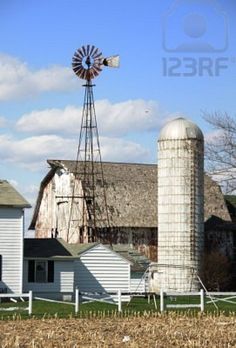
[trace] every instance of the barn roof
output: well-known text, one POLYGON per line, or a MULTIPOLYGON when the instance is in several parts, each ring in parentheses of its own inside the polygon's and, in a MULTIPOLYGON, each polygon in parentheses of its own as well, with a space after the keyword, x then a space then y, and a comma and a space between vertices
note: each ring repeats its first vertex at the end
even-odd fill
POLYGON ((13 207, 26 208, 30 208, 31 206, 15 188, 6 180, 0 180, 0 206, 13 207))
MULTIPOLYGON (((106 190, 107 206, 110 213, 112 226, 118 227, 157 228, 157 164, 151 164, 123 163, 107 162, 103 162, 103 170, 106 190)), ((231 220, 221 191, 218 185, 209 177, 205 175, 204 185, 205 193, 205 221, 212 215, 216 215, 225 220, 231 220)), ((75 161, 65 160, 48 160, 51 169, 47 175, 42 181, 34 213, 31 224, 29 228, 34 230, 44 190, 47 184, 53 177, 57 169, 62 169, 74 174, 79 173, 81 164, 75 161)), ((102 190, 101 183, 98 179, 96 186, 97 191, 102 190)))
POLYGON ((206 221, 205 226, 205 231, 212 231, 210 230, 219 231, 227 231, 236 232, 236 222, 226 221, 216 216, 213 215, 206 221))

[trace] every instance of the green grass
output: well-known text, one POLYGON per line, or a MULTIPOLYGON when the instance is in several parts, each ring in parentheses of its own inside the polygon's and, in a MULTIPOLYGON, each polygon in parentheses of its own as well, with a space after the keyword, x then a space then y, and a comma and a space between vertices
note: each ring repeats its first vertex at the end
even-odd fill
MULTIPOLYGON (((33 312, 32 316, 36 318, 51 318, 55 317, 62 318, 76 317, 74 310, 74 305, 54 303, 36 300, 33 303, 33 312)), ((98 302, 93 302, 91 303, 81 304, 78 317, 83 318, 92 317, 119 316, 118 309, 116 305, 98 302)), ((130 303, 122 303, 122 316, 137 315, 141 315, 148 312, 158 312, 160 307, 159 299, 157 296, 156 301, 157 309, 155 309, 154 301, 152 298, 149 304, 147 298, 133 298, 130 303)), ((28 308, 28 302, 22 302, 20 301, 16 303, 11 302, 7 303, 7 302, 0 303, 0 319, 4 320, 9 319, 23 319, 28 318, 28 311, 23 309, 28 308), (18 307, 19 309, 11 311, 3 311, 2 308, 8 308, 11 307, 18 307)), ((197 296, 178 297, 174 299, 167 298, 165 303, 170 304, 193 304, 199 304, 199 297, 197 296)), ((217 302, 218 310, 223 311, 226 315, 233 312, 236 312, 236 303, 232 304, 221 302, 217 302)), ((215 307, 212 303, 204 305, 206 312, 217 312, 215 307)), ((194 315, 200 311, 197 309, 177 309, 174 311, 183 312, 188 312, 194 315)), ((208 300, 206 298, 205 304, 208 300)), ((169 309, 169 310, 173 311, 173 309, 169 309)))

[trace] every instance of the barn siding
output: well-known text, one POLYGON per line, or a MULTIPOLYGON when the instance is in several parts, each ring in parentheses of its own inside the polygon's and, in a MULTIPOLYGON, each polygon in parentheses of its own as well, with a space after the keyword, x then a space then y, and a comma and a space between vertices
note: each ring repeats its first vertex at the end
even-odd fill
POLYGON ((97 246, 89 250, 81 256, 79 260, 75 261, 75 285, 82 291, 98 292, 111 291, 116 291, 119 289, 127 291, 131 290, 130 289, 130 263, 123 259, 118 255, 101 245, 97 245, 97 246))
POLYGON ((46 283, 34 283, 28 282, 28 260, 24 260, 24 291, 29 292, 27 291, 32 290, 35 296, 37 294, 48 293, 52 294, 53 293, 57 294, 62 293, 74 293, 74 261, 54 261, 54 282, 46 283))
MULTIPOLYGON (((51 238, 51 232, 55 233, 55 229, 57 228, 59 233, 57 237, 63 238, 65 241, 69 241, 71 243, 76 243, 80 241, 78 230, 79 222, 78 218, 82 219, 79 214, 82 210, 83 202, 81 198, 76 198, 74 202, 76 209, 73 209, 73 214, 71 221, 69 240, 68 239, 68 219, 70 215, 71 203, 70 197, 73 195, 73 189, 74 175, 62 169, 58 169, 53 178, 45 187, 43 191, 43 194, 39 209, 35 230, 35 234, 36 238, 51 238)), ((81 182, 76 182, 75 189, 78 196, 83 196, 82 191, 81 182)))
POLYGON ((2 255, 2 281, 0 281, 0 288, 7 288, 7 292, 18 293, 22 293, 23 253, 23 219, 24 214, 22 209, 12 208, 0 208, 0 255, 2 255))

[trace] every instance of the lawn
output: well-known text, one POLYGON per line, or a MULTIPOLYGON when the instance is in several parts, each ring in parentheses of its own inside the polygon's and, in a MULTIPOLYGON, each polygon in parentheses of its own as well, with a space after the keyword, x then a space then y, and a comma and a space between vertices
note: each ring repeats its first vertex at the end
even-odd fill
MULTIPOLYGON (((132 299, 130 303, 122 303, 122 314, 118 313, 118 307, 114 304, 95 302, 80 304, 79 312, 77 316, 75 314, 75 309, 74 304, 64 304, 48 302, 36 300, 33 301, 33 312, 32 316, 36 318, 51 318, 56 317, 60 318, 77 317, 86 318, 95 317, 99 317, 99 318, 108 316, 112 317, 120 316, 124 317, 129 316, 135 316, 144 315, 147 313, 159 312, 160 305, 158 296, 156 299, 156 308, 152 297, 149 303, 148 298, 138 297, 132 299)), ((26 310, 28 306, 28 302, 23 302, 19 300, 17 303, 7 302, 0 303, 0 319, 8 319, 20 317, 21 318, 28 318, 28 311, 26 310)), ((223 312, 227 315, 234 313, 236 313, 236 303, 234 304, 223 302, 217 302, 218 309, 211 303, 206 305, 207 299, 205 301, 205 312, 223 312)), ((166 299, 166 304, 199 304, 199 297, 188 296, 190 297, 184 297, 170 298, 166 299)), ((187 312, 191 315, 195 315, 200 309, 182 309, 175 311, 187 312)))

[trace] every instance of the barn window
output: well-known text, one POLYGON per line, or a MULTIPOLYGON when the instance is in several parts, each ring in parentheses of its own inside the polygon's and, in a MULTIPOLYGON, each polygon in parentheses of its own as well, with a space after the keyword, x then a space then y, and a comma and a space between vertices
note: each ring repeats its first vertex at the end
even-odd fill
POLYGON ((2 279, 2 255, 0 255, 0 282, 2 279))
POLYGON ((28 282, 34 282, 41 283, 54 282, 54 261, 43 261, 29 260, 28 263, 28 282))

